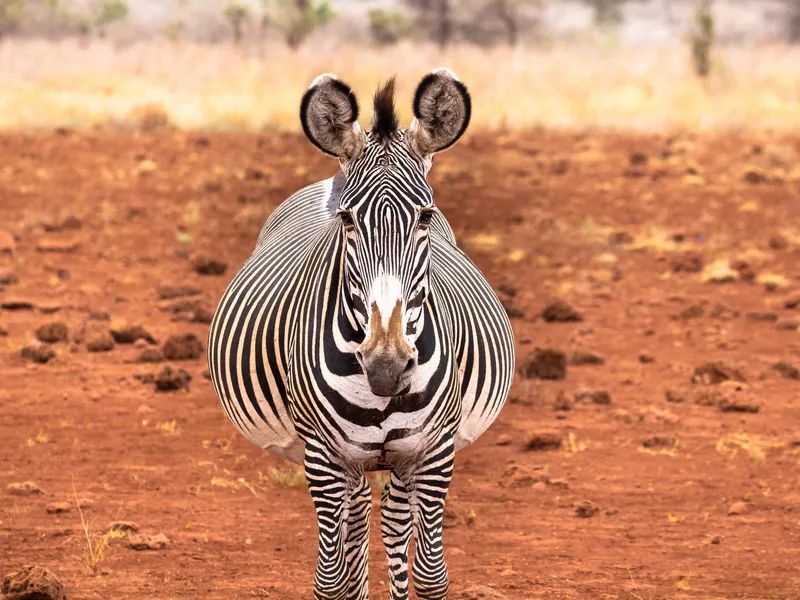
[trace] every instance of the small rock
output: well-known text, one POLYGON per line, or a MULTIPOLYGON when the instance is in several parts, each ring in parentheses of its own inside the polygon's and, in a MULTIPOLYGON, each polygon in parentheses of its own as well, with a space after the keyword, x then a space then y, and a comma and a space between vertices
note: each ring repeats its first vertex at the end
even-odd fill
POLYGON ((719 535, 714 535, 709 539, 709 543, 713 545, 718 545, 722 542, 722 537, 719 535))
POLYGON ((34 304, 27 300, 13 298, 15 299, 5 299, 0 302, 0 308, 11 311, 26 310, 31 310, 34 308, 34 304))
POLYGON ((158 348, 147 348, 142 351, 137 357, 134 362, 141 363, 158 363, 163 362, 164 358, 162 351, 158 348))
POLYGON ((525 449, 533 451, 542 451, 557 450, 561 448, 562 444, 562 437, 560 433, 550 430, 536 430, 528 434, 525 439, 525 449))
POLYGON ((69 503, 65 502, 53 502, 46 505, 46 512, 50 514, 58 514, 70 512, 71 508, 69 503))
POLYGON ((618 231, 610 234, 607 242, 611 245, 623 245, 630 244, 634 242, 634 237, 630 233, 623 231, 618 231))
POLYGON ((777 321, 775 325, 776 330, 783 331, 797 331, 800 327, 800 318, 789 317, 791 318, 784 318, 777 321))
POLYGON ((767 177, 764 171, 758 167, 754 166, 749 166, 742 172, 742 179, 746 182, 752 184, 758 184, 763 183, 767 181, 767 177))
POLYGON ((187 284, 183 285, 165 285, 163 284, 158 287, 157 291, 160 299, 165 300, 197 295, 201 293, 201 289, 195 286, 187 284))
POLYGON ((550 169, 551 174, 556 175, 561 175, 565 174, 568 170, 570 164, 568 159, 558 159, 551 164, 550 169))
POLYGON ((110 320, 110 316, 108 312, 102 311, 93 310, 88 313, 88 319, 98 321, 106 321, 110 320))
POLYGON ((746 382, 744 375, 736 368, 724 362, 718 361, 716 362, 709 362, 697 367, 694 372, 691 382, 707 385, 713 385, 730 380, 742 382, 746 382))
POLYGON ((574 506, 574 511, 576 516, 580 518, 591 518, 597 515, 600 509, 598 505, 589 500, 584 500, 577 502, 574 506))
POLYGON ((511 284, 506 282, 502 283, 498 286, 498 290, 504 294, 508 295, 509 297, 513 297, 517 295, 517 288, 511 284))
POLYGON ((94 353, 107 352, 113 350, 115 344, 112 335, 107 331, 99 331, 91 334, 87 336, 85 345, 88 352, 94 353))
POLYGON ((71 253, 76 251, 80 246, 79 240, 59 240, 46 238, 38 241, 37 246, 37 250, 40 252, 53 253, 71 253))
POLYGON ((556 299, 547 305, 542 311, 541 316, 547 322, 582 322, 584 318, 580 313, 563 299, 556 299))
POLYGON ((54 219, 48 220, 42 223, 44 230, 48 232, 57 232, 65 230, 77 230, 81 228, 82 224, 80 220, 72 215, 59 220, 54 219))
POLYGON ((184 369, 176 369, 168 365, 163 365, 152 376, 157 391, 174 391, 182 389, 188 389, 192 377, 184 369))
POLYGON ((0 337, 7 337, 8 335, 8 330, 1 326, 0 327, 0 337))
POLYGON ((704 307, 700 304, 693 304, 681 311, 680 315, 679 315, 681 319, 686 320, 702 317, 704 315, 705 311, 704 307))
POLYGON ((129 324, 117 327, 113 327, 109 330, 113 338, 114 342, 121 344, 132 344, 141 339, 151 344, 156 344, 157 342, 155 338, 146 330, 140 325, 130 326, 129 324))
POLYGON ((631 166, 636 166, 643 165, 647 164, 648 160, 648 156, 642 152, 636 151, 631 154, 629 158, 629 162, 631 166))
POLYGON ((736 260, 732 260, 729 264, 730 268, 737 272, 739 279, 746 282, 751 282, 755 280, 756 276, 756 272, 750 264, 743 260, 738 259, 736 260))
POLYGON ((6 492, 10 495, 20 496, 37 495, 44 495, 44 493, 37 484, 31 481, 26 481, 19 483, 10 483, 6 488, 6 492))
POLYGON ((570 364, 575 366, 588 365, 605 365, 605 359, 601 355, 587 351, 575 351, 570 358, 570 364))
POLYGON ((749 511, 749 507, 747 503, 740 501, 732 503, 728 510, 728 515, 731 516, 741 515, 745 514, 749 511))
POLYGON ((510 319, 520 319, 525 317, 525 313, 520 309, 514 305, 510 299, 505 298, 501 298, 500 301, 506 313, 510 319))
POLYGON ((771 366, 769 370, 774 372, 787 379, 800 380, 800 369, 793 365, 786 362, 781 361, 771 366))
POLYGON ((10 285, 18 283, 18 277, 15 270, 11 268, 0 268, 0 285, 10 285))
POLYGON ((546 482, 550 479, 547 473, 547 468, 542 466, 532 467, 526 467, 518 465, 510 465, 503 473, 499 480, 499 485, 506 488, 523 487, 529 487, 537 483, 546 482))
POLYGON ((790 310, 800 308, 800 295, 796 295, 788 298, 785 300, 784 305, 785 308, 790 310))
POLYGON ((563 380, 566 376, 567 366, 567 361, 565 353, 552 349, 545 349, 535 348, 522 362, 519 372, 523 379, 563 380))
POLYGON ((554 411, 569 411, 573 409, 574 403, 573 399, 569 397, 567 393, 563 390, 560 390, 557 395, 554 401, 552 406, 554 411))
POLYGON ((704 262, 702 257, 698 254, 694 252, 686 252, 674 257, 670 263, 672 271, 676 273, 698 273, 702 271, 704 267, 704 262))
POLYGON ((790 244, 784 235, 777 234, 770 237, 768 246, 772 250, 779 251, 786 250, 790 244))
POLYGON ((10 233, 4 230, 0 230, 0 254, 13 254, 15 250, 15 241, 14 236, 10 233))
POLYGON ((40 341, 49 343, 66 342, 68 339, 68 328, 64 323, 58 322, 53 322, 55 323, 46 324, 39 327, 36 332, 36 336, 40 341))
POLYGON ((654 448, 675 447, 677 440, 675 435, 666 433, 664 434, 656 434, 644 439, 641 444, 646 448, 654 448))
POLYGON ((512 443, 512 439, 509 435, 503 434, 501 434, 497 439, 495 443, 498 446, 507 446, 511 444, 512 443))
POLYGON ((204 256, 196 256, 191 261, 191 266, 195 272, 201 275, 212 275, 216 276, 223 275, 227 268, 227 264, 220 260, 204 256))
POLYGON ((665 397, 667 402, 674 403, 684 403, 686 400, 688 395, 687 391, 673 388, 669 388, 665 390, 665 397))
POLYGON ((128 547, 134 550, 140 551, 149 550, 162 550, 166 548, 170 542, 168 538, 162 533, 154 535, 140 533, 130 535, 128 542, 128 547))
POLYGON ((139 531, 139 526, 135 522, 129 521, 114 521, 109 524, 108 531, 129 532, 135 533, 139 531))
POLYGON ((170 336, 163 345, 162 351, 165 359, 170 360, 190 360, 199 358, 203 355, 204 349, 202 344, 195 334, 188 333, 188 334, 170 336))
POLYGON ((591 399, 594 404, 601 405, 610 405, 612 402, 612 398, 609 392, 603 390, 591 392, 591 399))
POLYGON ((644 351, 639 354, 638 358, 640 363, 645 364, 650 364, 655 362, 655 358, 650 352, 644 351))
POLYGON ((154 383, 155 378, 154 373, 147 371, 135 371, 132 373, 132 377, 137 380, 144 384, 154 383))
POLYGON ((478 586, 472 587, 464 591, 460 596, 462 600, 508 600, 507 596, 487 586, 480 585, 478 586))
POLYGON ((718 400, 718 406, 722 412, 756 413, 760 412, 761 406, 760 402, 751 394, 745 391, 738 391, 733 390, 724 392, 718 400))
POLYGON ((25 566, 19 571, 5 576, 0 587, 0 593, 5 600, 68 600, 65 588, 53 572, 43 567, 37 566, 25 566))
POLYGON ((34 362, 42 364, 45 364, 56 356, 56 352, 50 345, 42 343, 36 343, 23 347, 20 352, 21 357, 34 362))
POLYGON ((189 321, 193 323, 207 324, 211 324, 215 313, 204 307, 197 307, 191 314, 189 321))
POLYGON ((746 319, 751 322, 775 322, 778 320, 778 316, 776 313, 766 312, 750 312, 746 314, 746 319))

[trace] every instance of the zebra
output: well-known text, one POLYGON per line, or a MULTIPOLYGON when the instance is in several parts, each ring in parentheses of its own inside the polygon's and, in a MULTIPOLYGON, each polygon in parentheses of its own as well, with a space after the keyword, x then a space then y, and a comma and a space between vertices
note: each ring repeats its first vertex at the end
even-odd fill
POLYGON ((391 599, 408 599, 410 579, 421 600, 447 599, 449 580, 443 552, 442 520, 456 452, 474 441, 495 420, 505 401, 514 373, 514 339, 508 316, 487 281, 457 245, 453 230, 435 205, 427 177, 435 154, 452 146, 463 135, 471 116, 471 100, 467 88, 451 71, 441 68, 430 73, 419 82, 413 100, 414 119, 407 129, 401 129, 395 110, 395 77, 376 90, 371 130, 364 132, 358 122, 358 102, 350 87, 330 72, 315 78, 301 99, 300 118, 305 135, 318 149, 340 161, 337 175, 299 190, 276 208, 259 233, 256 247, 221 298, 209 330, 207 353, 209 372, 217 395, 232 424, 256 445, 303 466, 318 520, 318 556, 313 588, 316 600, 364 600, 368 598, 368 542, 372 501, 366 472, 386 469, 390 474, 381 495, 380 527, 388 561, 391 599), (409 546, 413 536, 416 550, 409 578, 409 546))

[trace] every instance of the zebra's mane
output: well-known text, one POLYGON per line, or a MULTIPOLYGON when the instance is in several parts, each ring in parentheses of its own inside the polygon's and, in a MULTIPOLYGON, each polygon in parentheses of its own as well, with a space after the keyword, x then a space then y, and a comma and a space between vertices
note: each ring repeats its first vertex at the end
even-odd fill
POLYGON ((399 121, 395 111, 395 101, 394 97, 395 89, 395 77, 393 76, 381 87, 376 92, 374 98, 374 110, 371 131, 374 140, 378 142, 387 142, 392 138, 399 128, 399 121))

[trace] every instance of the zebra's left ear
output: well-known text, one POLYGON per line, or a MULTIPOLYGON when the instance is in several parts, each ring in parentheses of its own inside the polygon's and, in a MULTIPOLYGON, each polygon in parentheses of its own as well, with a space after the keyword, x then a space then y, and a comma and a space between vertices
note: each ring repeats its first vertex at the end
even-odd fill
POLYGON ((412 148, 424 157, 446 149, 454 144, 462 135, 468 126, 471 115, 471 99, 466 87, 454 73, 444 68, 438 68, 422 79, 414 95, 413 110, 415 118, 408 130, 406 136, 412 148))
POLYGON ((359 111, 357 101, 350 87, 332 74, 324 74, 315 78, 301 100, 300 117, 305 134, 314 145, 325 153, 345 161, 354 158, 363 148, 365 135, 357 121, 359 111))

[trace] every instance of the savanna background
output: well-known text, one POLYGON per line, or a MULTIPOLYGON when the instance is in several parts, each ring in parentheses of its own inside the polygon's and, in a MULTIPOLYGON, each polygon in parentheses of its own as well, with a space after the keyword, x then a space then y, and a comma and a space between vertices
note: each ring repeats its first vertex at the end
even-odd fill
MULTIPOLYGON (((507 405, 489 432, 459 455, 446 518, 445 544, 454 598, 663 600, 671 598, 789 600, 800 596, 800 197, 800 3, 796 0, 273 0, 242 2, 186 0, 0 0, 0 578, 0 597, 8 599, 292 599, 310 595, 316 551, 316 522, 301 470, 251 445, 228 423, 206 376, 204 353, 208 324, 224 288, 252 250, 261 224, 284 198, 301 187, 334 174, 338 166, 304 140, 297 115, 301 95, 316 75, 331 71, 350 84, 360 98, 362 126, 369 126, 372 91, 391 74, 398 77, 398 111, 407 125, 414 86, 430 69, 447 65, 470 87, 474 109, 471 127, 459 145, 437 157, 430 178, 438 205, 453 226, 461 245, 491 282, 510 314, 516 335, 517 375, 507 405)), ((375 509, 372 538, 371 586, 373 598, 389 595, 375 509)), ((375 504, 383 474, 373 475, 375 504)))

